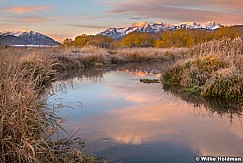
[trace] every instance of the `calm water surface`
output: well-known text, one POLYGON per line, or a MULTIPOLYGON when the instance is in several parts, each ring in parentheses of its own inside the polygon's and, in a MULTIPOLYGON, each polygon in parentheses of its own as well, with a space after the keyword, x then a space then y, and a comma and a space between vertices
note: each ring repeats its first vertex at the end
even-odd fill
POLYGON ((232 156, 243 157, 243 120, 240 114, 242 113, 240 108, 236 111, 232 111, 226 106, 220 102, 204 101, 199 99, 176 91, 168 91, 160 84, 143 84, 138 81, 142 78, 159 78, 160 75, 169 64, 150 63, 146 64, 139 63, 137 64, 131 64, 111 69, 81 71, 70 73, 62 80, 53 83, 54 91, 56 95, 50 98, 50 102, 55 101, 69 107, 64 107, 58 114, 66 120, 64 127, 68 132, 80 130, 75 136, 85 139, 87 146, 83 149, 88 153, 93 153, 97 156, 102 156, 111 161, 132 162, 194 162, 195 156, 232 156))

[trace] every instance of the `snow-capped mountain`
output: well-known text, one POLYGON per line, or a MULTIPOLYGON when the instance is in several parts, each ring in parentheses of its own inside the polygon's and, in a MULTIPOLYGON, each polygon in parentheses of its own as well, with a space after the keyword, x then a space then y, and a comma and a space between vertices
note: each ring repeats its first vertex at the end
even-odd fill
POLYGON ((34 45, 41 46, 55 46, 60 45, 60 43, 47 36, 37 32, 31 31, 19 31, 15 32, 0 32, 0 45, 17 46, 23 45, 23 46, 27 45, 34 46, 34 45))
POLYGON ((194 22, 188 22, 177 24, 169 24, 161 22, 155 22, 157 23, 150 22, 152 23, 143 22, 133 23, 130 27, 120 28, 110 28, 98 34, 99 35, 109 36, 110 37, 114 39, 118 39, 122 38, 126 35, 132 32, 140 32, 157 33, 162 31, 171 30, 176 30, 184 28, 189 29, 197 29, 214 30, 222 27, 222 25, 218 23, 211 21, 207 22, 207 23, 202 25, 198 23, 194 22))

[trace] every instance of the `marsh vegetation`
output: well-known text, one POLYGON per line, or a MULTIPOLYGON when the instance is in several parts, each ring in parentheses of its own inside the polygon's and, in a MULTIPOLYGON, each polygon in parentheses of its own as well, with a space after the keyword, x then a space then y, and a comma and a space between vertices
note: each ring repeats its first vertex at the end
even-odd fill
MULTIPOLYGON (((165 71, 161 79, 165 88, 170 88, 175 85, 184 90, 206 97, 219 97, 225 99, 233 99, 237 103, 232 103, 241 113, 242 109, 243 89, 243 42, 241 38, 235 39, 225 38, 221 40, 215 40, 199 44, 189 48, 173 48, 167 49, 145 48, 130 48, 106 49, 94 47, 79 48, 75 47, 45 48, 9 48, 1 47, 0 52, 0 140, 1 151, 0 162, 68 162, 72 161, 87 162, 101 161, 99 159, 85 155, 82 151, 84 144, 82 140, 70 137, 59 140, 54 137, 62 125, 62 119, 55 115, 55 111, 60 105, 51 107, 47 105, 47 97, 42 94, 44 89, 57 79, 59 73, 69 70, 74 70, 111 67, 118 64, 131 62, 138 63, 150 61, 169 61, 175 63, 165 71)), ((157 83, 159 79, 142 79, 141 82, 148 83, 157 83)), ((215 103, 209 102, 206 105, 211 107, 215 103)), ((217 112, 221 112, 220 108, 217 112)))
POLYGON ((54 106, 52 107, 47 105, 47 98, 40 95, 43 91, 54 79, 56 72, 54 69, 56 63, 47 55, 43 55, 35 53, 22 54, 26 50, 14 49, 1 49, 0 52, 0 128, 0 147, 1 153, 0 158, 0 162, 69 162, 73 161, 84 162, 93 162, 98 160, 91 156, 84 155, 81 151, 84 145, 84 142, 78 138, 76 139, 69 137, 61 139, 57 139, 56 134, 61 128, 62 119, 56 116, 55 112, 59 106, 54 106))
POLYGON ((243 95, 243 69, 242 65, 243 61, 243 42, 240 38, 232 40, 228 38, 226 38, 219 41, 212 41, 204 43, 198 45, 193 47, 187 57, 183 59, 178 60, 172 68, 165 72, 162 78, 164 84, 175 84, 180 86, 181 88, 193 93, 201 95, 205 97, 221 97, 227 99, 237 99, 242 101, 243 95))

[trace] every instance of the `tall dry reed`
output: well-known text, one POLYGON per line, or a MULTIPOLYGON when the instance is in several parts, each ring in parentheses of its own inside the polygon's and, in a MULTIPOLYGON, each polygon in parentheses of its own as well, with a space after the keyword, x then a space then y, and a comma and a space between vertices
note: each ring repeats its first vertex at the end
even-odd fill
POLYGON ((70 139, 68 138, 59 140, 57 139, 53 139, 53 136, 59 128, 62 120, 55 115, 54 108, 48 108, 47 105, 46 99, 39 96, 45 85, 51 82, 52 76, 55 72, 52 68, 53 62, 50 58, 44 55, 31 54, 25 55, 22 50, 14 49, 0 49, 0 154, 0 162, 6 163, 9 162, 92 162, 96 161, 93 157, 89 157, 83 154, 81 150, 84 144, 80 139, 70 139))

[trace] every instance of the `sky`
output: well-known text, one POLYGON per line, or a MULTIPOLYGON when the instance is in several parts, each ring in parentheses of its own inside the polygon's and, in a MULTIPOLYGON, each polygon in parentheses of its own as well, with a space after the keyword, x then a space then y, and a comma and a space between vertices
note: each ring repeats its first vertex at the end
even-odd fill
POLYGON ((73 38, 78 35, 85 34, 96 34, 110 27, 126 27, 131 25, 132 23, 144 21, 149 22, 156 22, 158 21, 166 23, 175 24, 183 22, 193 22, 204 23, 208 21, 215 21, 224 24, 243 24, 243 0, 68 0, 19 0, 0 0, 0 31, 8 31, 31 30, 45 34, 61 42, 66 38, 73 38))

